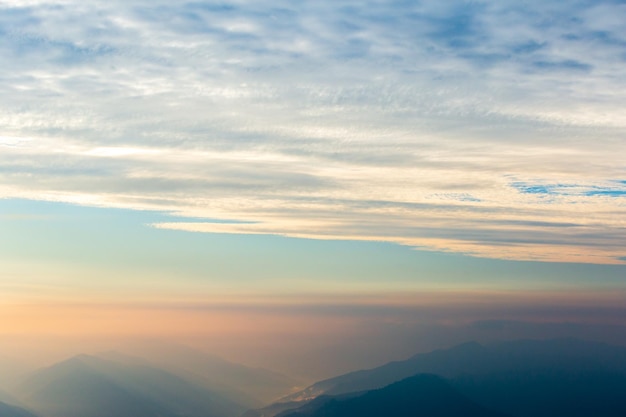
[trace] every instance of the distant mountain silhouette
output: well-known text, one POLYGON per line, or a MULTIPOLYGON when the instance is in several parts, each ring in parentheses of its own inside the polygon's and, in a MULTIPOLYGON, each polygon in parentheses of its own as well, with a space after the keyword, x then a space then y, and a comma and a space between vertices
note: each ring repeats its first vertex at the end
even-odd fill
POLYGON ((489 410, 473 402, 454 389, 441 378, 434 375, 420 374, 392 384, 386 387, 361 394, 351 398, 327 396, 323 396, 297 410, 279 414, 280 417, 378 417, 382 416, 391 417, 505 417, 505 414, 489 410))
POLYGON ((327 398, 331 397, 323 395, 307 401, 300 401, 278 402, 268 405, 264 407, 255 409, 250 409, 240 417, 273 417, 281 414, 286 411, 292 411, 304 406, 308 405, 320 400, 322 397, 327 398))
MULTIPOLYGON (((21 405, 19 400, 12 395, 4 391, 0 391, 0 402, 13 405, 21 405)), ((1 413, 0 417, 2 417, 1 413)))
POLYGON ((24 409, 1 402, 0 403, 0 417, 37 417, 36 415, 24 409))
POLYGON ((21 400, 44 417, 229 417, 238 416, 246 409, 242 406, 231 402, 205 389, 168 372, 148 366, 127 363, 123 364, 91 356, 81 355, 39 371, 26 380, 18 391, 21 400))
POLYGON ((299 382, 281 374, 266 369, 253 367, 231 362, 217 356, 196 350, 183 345, 163 343, 156 343, 149 346, 139 346, 138 355, 158 367, 183 376, 209 389, 238 402, 244 403, 251 407, 267 404, 293 391, 295 387, 301 386, 299 382))
POLYGON ((475 343, 468 343, 449 349, 416 355, 404 361, 392 362, 377 368, 354 372, 319 382, 298 393, 285 397, 281 402, 290 402, 309 399, 322 395, 334 395, 378 389, 413 375, 421 373, 431 373, 446 378, 454 388, 472 400, 489 408, 522 417, 547 417, 557 416, 580 417, 626 417, 626 357, 626 348, 571 339, 555 340, 530 340, 501 343, 486 347, 475 343))
MULTIPOLYGON (((319 382, 281 402, 245 413, 245 417, 267 417, 414 416, 447 416, 582 417, 626 417, 626 348, 571 339, 542 341, 517 341, 484 346, 470 342, 450 349, 416 355, 404 361, 392 362, 373 369, 354 372, 319 382)), ((55 417, 239 417, 250 405, 231 400, 245 394, 229 385, 250 377, 248 390, 254 390, 253 384, 277 384, 265 392, 275 390, 284 379, 278 375, 241 366, 183 349, 164 354, 162 361, 169 370, 154 366, 156 354, 149 361, 114 352, 96 356, 80 355, 34 373, 8 395, 0 399, 0 417, 55 417), (222 383, 220 372, 224 372, 226 383, 222 383)))

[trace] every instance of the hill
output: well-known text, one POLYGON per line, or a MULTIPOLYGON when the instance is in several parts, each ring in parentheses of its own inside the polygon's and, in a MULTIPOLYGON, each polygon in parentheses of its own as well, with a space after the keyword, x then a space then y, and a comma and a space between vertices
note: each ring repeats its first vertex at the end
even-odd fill
POLYGON ((420 374, 395 383, 381 389, 370 391, 352 398, 330 397, 323 397, 295 411, 279 414, 280 417, 350 417, 354 416, 367 417, 415 417, 419 416, 438 417, 505 417, 505 414, 489 410, 473 402, 454 389, 443 379, 434 375, 420 374))
POLYGON ((24 409, 1 402, 0 403, 0 417, 37 417, 36 415, 24 409))
POLYGON ((626 415, 626 400, 622 394, 626 389, 626 348, 572 339, 553 340, 526 340, 483 346, 476 343, 468 343, 451 348, 413 356, 407 360, 394 362, 375 368, 350 373, 316 383, 302 391, 284 398, 282 403, 305 401, 324 395, 334 395, 378 389, 408 377, 421 373, 430 373, 446 378, 454 388, 472 400, 486 407, 522 417, 547 417, 556 415, 610 417, 626 415))
MULTIPOLYGON (((182 376, 208 389, 237 402, 242 403, 252 407, 270 403, 287 394, 294 391, 295 387, 301 386, 300 382, 278 373, 262 368, 248 366, 226 360, 217 356, 182 345, 170 343, 155 343, 148 346, 140 345, 128 348, 133 355, 143 358, 152 365, 182 376)), ((113 356, 104 356, 105 358, 116 360, 113 356)))
POLYGON ((208 417, 231 417, 239 415, 245 410, 244 406, 233 403, 205 389, 168 372, 148 366, 110 361, 88 355, 81 355, 36 372, 19 387, 17 394, 23 402, 45 417, 208 417))

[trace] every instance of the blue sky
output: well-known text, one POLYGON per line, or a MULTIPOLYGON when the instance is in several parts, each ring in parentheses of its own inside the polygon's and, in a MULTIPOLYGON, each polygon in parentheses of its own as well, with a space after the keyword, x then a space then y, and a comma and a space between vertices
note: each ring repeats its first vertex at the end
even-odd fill
POLYGON ((36 271, 42 266, 56 266, 58 272, 35 281, 59 292, 75 287, 114 291, 119 287, 144 291, 147 284, 154 290, 160 284, 169 290, 180 286, 181 294, 189 295, 199 290, 251 294, 311 294, 394 292, 444 289, 453 290, 584 290, 622 288, 625 270, 623 265, 608 265, 497 260, 471 257, 460 254, 420 251, 390 243, 289 238, 275 235, 250 235, 199 233, 153 228, 151 224, 169 219, 168 214, 120 209, 84 207, 64 203, 23 200, 2 200, 0 204, 0 222, 3 230, 1 259, 7 264, 21 265, 22 283, 28 282, 29 269, 36 271), (71 273, 78 268, 79 274, 71 273))
POLYGON ((15 298, 72 300, 79 297, 133 300, 140 296, 163 301, 169 292, 180 300, 218 294, 226 296, 391 294, 426 291, 531 292, 551 291, 623 294, 626 259, 626 121, 625 117, 626 5, 621 1, 314 1, 137 1, 0 0, 0 259, 1 287, 15 298))
POLYGON ((243 3, 179 2, 26 2, 2 2, 1 22, 3 63, 0 136, 3 197, 70 202, 87 205, 163 211, 188 217, 234 220, 234 224, 203 224, 177 219, 161 222, 159 227, 229 233, 266 233, 327 239, 381 240, 437 251, 447 251, 494 258, 605 263, 621 262, 623 231, 624 186, 622 94, 625 33, 621 23, 626 10, 621 2, 392 2, 267 2, 243 3), (531 193, 556 183, 584 190, 576 193, 531 193), (510 235, 512 245, 502 249, 510 235))

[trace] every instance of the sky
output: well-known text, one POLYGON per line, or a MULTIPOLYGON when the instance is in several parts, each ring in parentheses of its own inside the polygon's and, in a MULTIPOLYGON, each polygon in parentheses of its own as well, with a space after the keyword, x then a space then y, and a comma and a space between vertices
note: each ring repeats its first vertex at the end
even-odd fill
POLYGON ((0 349, 14 355, 51 358, 132 338, 168 339, 202 347, 232 359, 315 378, 375 364, 456 342, 522 337, 575 336, 626 344, 626 267, 626 77, 626 3, 617 0, 573 1, 278 1, 80 1, 0 0, 0 349))

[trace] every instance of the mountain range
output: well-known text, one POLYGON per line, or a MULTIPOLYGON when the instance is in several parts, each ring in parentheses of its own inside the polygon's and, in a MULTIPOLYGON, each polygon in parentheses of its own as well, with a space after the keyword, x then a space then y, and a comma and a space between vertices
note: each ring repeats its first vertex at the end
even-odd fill
POLYGON ((235 403, 167 371, 141 364, 121 363, 92 356, 80 355, 34 373, 21 384, 16 391, 18 398, 41 416, 50 417, 167 417, 234 417, 245 411, 245 406, 235 403))
POLYGON ((402 417, 417 416, 440 417, 507 417, 507 415, 486 408, 472 401, 453 388, 444 380, 438 376, 427 374, 420 374, 392 384, 380 389, 354 395, 332 396, 323 396, 296 410, 282 413, 277 416, 282 417, 346 417, 350 416, 369 417, 402 417))
POLYGON ((626 390, 626 348, 571 339, 554 340, 524 340, 483 346, 477 343, 468 343, 451 348, 413 356, 407 360, 392 362, 376 368, 353 372, 318 382, 301 391, 285 397, 275 404, 248 414, 266 417, 278 415, 290 409, 294 410, 323 395, 332 396, 376 390, 417 374, 429 373, 442 377, 458 392, 485 407, 519 417, 546 417, 558 415, 573 417, 622 417, 626 415, 626 398, 623 394, 626 390))
MULTIPOLYGON (((267 404, 302 386, 301 382, 281 374, 262 368, 248 366, 226 360, 220 357, 185 346, 172 343, 142 344, 128 348, 133 354, 135 361, 139 356, 148 363, 154 366, 182 376, 212 391, 217 392, 233 401, 252 407, 267 404)), ((116 361, 127 361, 129 356, 118 352, 108 352, 97 356, 116 361)))
POLYGON ((36 415, 22 408, 4 403, 5 402, 0 402, 0 417, 37 417, 36 415))
POLYGON ((236 364, 187 348, 174 346, 161 351, 147 351, 139 357, 112 351, 96 355, 79 355, 31 373, 0 398, 0 417, 241 417, 350 417, 354 416, 507 417, 626 417, 626 348, 572 339, 553 340, 525 340, 485 345, 472 342, 445 349, 415 355, 405 360, 391 362, 375 368, 352 372, 315 383, 300 391, 290 394, 295 381, 267 370, 236 364), (281 394, 288 394, 276 402, 263 406, 281 394))

